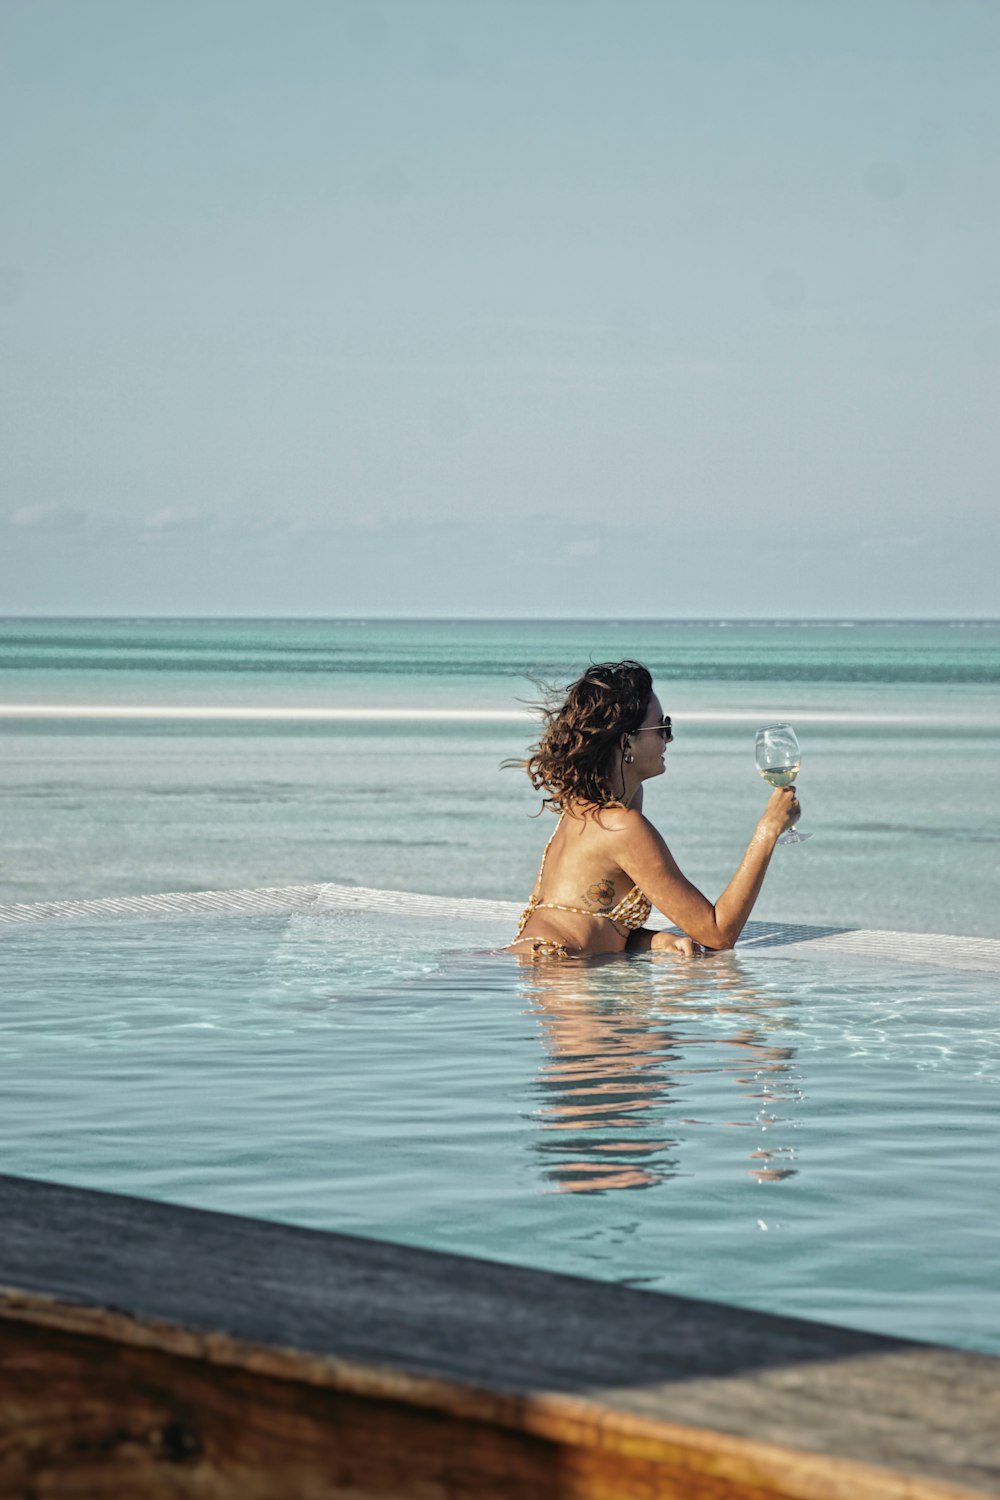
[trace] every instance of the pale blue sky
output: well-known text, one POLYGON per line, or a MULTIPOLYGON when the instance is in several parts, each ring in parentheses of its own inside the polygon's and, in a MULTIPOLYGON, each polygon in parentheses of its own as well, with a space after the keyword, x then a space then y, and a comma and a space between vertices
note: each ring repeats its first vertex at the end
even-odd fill
POLYGON ((0 322, 3 410, 0 510, 0 613, 755 615, 999 615, 1000 352, 1000 4, 978 0, 372 0, 0 0, 0 322))

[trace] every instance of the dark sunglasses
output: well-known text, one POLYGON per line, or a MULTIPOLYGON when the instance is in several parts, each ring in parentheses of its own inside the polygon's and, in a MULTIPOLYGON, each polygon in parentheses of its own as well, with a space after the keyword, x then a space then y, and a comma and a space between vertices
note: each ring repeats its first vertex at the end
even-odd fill
POLYGON ((644 732, 648 730, 654 730, 660 733, 666 744, 673 741, 672 724, 671 716, 664 715, 660 722, 656 724, 647 726, 642 726, 632 733, 644 732))

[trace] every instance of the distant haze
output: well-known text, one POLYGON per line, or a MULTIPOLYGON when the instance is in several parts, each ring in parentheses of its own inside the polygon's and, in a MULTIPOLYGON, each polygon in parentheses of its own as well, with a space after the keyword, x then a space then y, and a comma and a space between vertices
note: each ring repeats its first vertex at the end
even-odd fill
POLYGON ((0 12, 0 613, 965 616, 1000 615, 1000 378, 1000 5, 983 0, 685 0, 4 0, 0 12))

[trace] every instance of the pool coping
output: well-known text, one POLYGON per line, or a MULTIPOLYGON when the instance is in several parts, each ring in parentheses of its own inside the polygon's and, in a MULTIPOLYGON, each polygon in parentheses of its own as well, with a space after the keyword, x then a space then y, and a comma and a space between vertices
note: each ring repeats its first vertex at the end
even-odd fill
POLYGON ((0 1177, 0 1335, 0 1489, 21 1493, 175 1496, 418 1496, 594 1500, 641 1495, 703 1500, 946 1500, 1000 1494, 1000 1455, 994 1418, 1000 1398, 1000 1358, 468 1257, 26 1179, 0 1177))
MULTIPOLYGON (((452 926, 457 920, 504 923, 513 933, 520 910, 518 903, 471 898, 456 898, 327 883, 316 883, 278 887, 176 892, 91 899, 0 904, 0 929, 41 921, 71 922, 172 917, 187 915, 283 915, 305 910, 391 914, 440 919, 452 926)), ((738 952, 780 949, 789 956, 802 954, 865 957, 1000 973, 1000 940, 931 933, 913 933, 845 927, 750 921, 736 948, 738 952)))

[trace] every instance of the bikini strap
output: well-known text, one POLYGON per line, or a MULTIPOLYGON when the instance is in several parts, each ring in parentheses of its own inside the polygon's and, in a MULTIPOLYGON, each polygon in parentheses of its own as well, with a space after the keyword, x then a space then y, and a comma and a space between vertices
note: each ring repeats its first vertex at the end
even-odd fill
POLYGON ((563 815, 561 815, 546 844, 544 849, 534 887, 528 902, 521 915, 515 941, 519 940, 525 926, 539 903, 540 889, 547 856, 551 845, 561 824, 563 815))
POLYGON ((535 884, 534 893, 539 893, 542 878, 548 853, 551 845, 561 825, 562 819, 561 815, 555 828, 545 846, 541 860, 538 873, 535 884))

